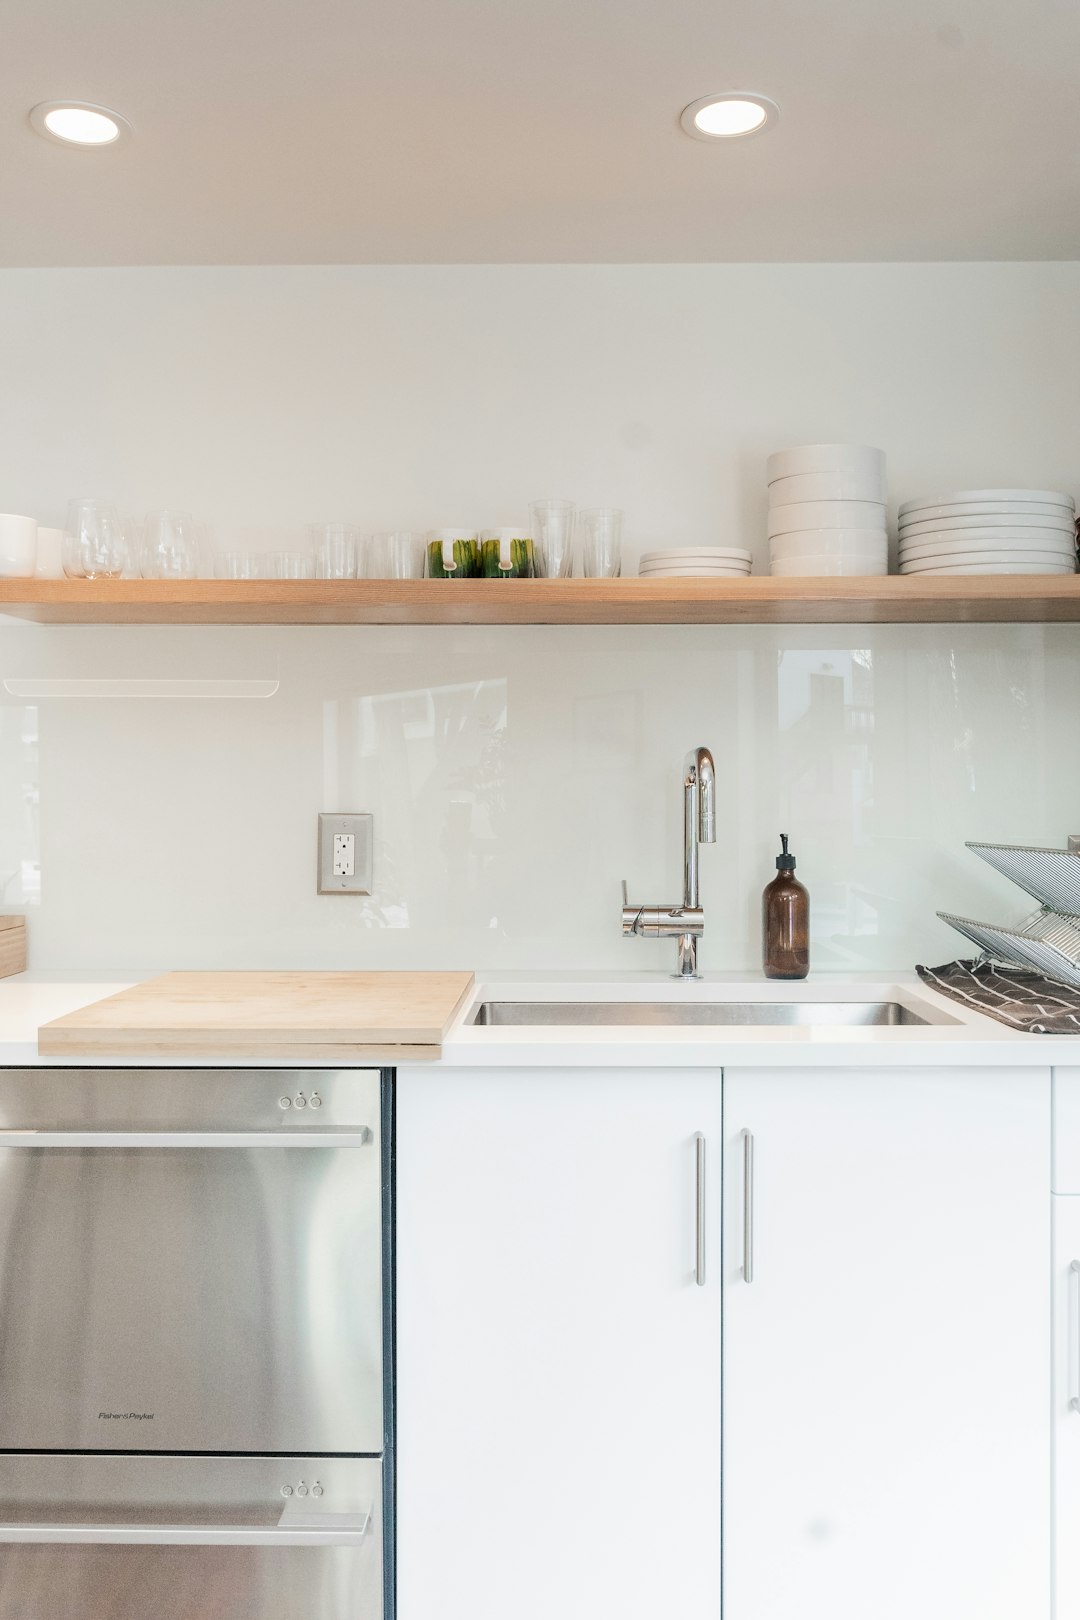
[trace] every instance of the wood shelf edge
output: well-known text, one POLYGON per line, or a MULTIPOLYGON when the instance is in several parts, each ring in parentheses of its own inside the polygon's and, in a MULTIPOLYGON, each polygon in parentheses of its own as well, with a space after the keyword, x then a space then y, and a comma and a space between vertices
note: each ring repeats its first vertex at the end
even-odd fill
POLYGON ((51 624, 205 624, 553 625, 946 622, 1047 622, 1080 620, 1080 576, 987 575, 958 577, 784 578, 757 576, 735 581, 668 580, 478 581, 156 581, 0 580, 0 614, 51 624))

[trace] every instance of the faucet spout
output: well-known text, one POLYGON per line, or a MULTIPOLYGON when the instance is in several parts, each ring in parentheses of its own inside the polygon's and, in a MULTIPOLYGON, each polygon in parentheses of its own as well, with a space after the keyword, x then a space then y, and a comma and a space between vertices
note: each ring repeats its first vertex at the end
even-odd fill
POLYGON ((686 786, 696 785, 697 791, 696 837, 699 843, 714 843, 716 836, 716 777, 714 760, 710 750, 704 747, 699 747, 688 754, 685 767, 686 786))

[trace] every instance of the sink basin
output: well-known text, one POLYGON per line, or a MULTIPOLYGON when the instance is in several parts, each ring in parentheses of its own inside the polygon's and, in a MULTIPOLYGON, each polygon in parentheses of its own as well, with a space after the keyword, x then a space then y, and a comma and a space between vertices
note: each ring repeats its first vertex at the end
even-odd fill
POLYGON ((928 1005, 921 1014, 896 1001, 836 1002, 792 1001, 665 1001, 645 1002, 493 1001, 481 1002, 471 1022, 476 1026, 573 1026, 665 1025, 670 1026, 923 1026, 958 1022, 928 1005))

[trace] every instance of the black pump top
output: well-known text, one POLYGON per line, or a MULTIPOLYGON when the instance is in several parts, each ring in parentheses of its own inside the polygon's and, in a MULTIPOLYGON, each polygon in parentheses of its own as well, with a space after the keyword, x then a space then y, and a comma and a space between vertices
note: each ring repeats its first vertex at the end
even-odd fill
POLYGON ((781 834, 782 853, 776 859, 776 867, 778 871, 793 872, 796 868, 795 856, 788 851, 789 834, 781 834))

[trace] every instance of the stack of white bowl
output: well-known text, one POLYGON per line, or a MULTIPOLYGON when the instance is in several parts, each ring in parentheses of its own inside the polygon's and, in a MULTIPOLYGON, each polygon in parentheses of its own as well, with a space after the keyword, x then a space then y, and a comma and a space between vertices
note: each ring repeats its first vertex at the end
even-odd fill
POLYGON ((1076 572, 1075 502, 1070 495, 1053 491, 998 488, 969 490, 909 501, 899 508, 899 557, 901 574, 1055 574, 1076 572))
POLYGON ((770 455, 767 464, 769 504, 768 526, 771 574, 795 576, 846 575, 885 575, 888 571, 886 519, 885 457, 881 449, 841 443, 801 446, 770 455))
POLYGON ((686 547, 676 550, 643 553, 639 563, 639 577, 666 577, 741 578, 749 575, 751 567, 751 553, 744 549, 724 547, 686 547))

